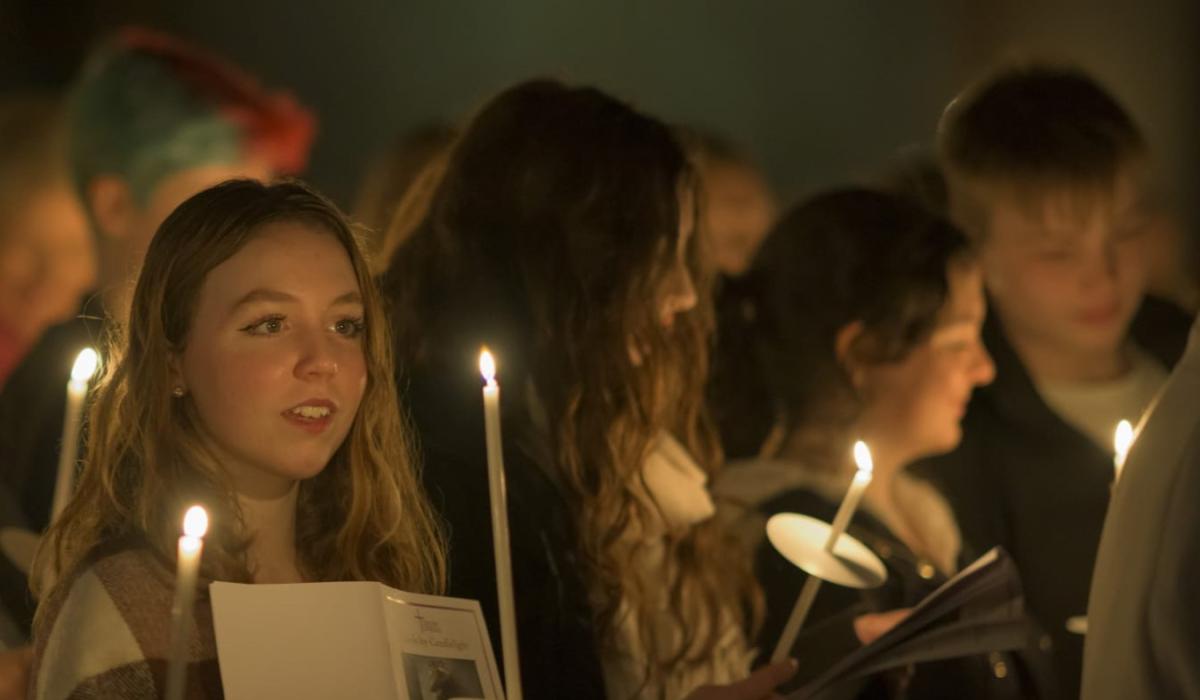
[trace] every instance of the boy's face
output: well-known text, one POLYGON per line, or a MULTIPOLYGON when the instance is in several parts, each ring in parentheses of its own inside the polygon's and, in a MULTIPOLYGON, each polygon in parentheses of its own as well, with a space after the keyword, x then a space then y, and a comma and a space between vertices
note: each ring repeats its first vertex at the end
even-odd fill
POLYGON ((1064 193, 1048 194, 1038 202, 1022 201, 1013 195, 996 191, 980 199, 984 211, 981 256, 987 287, 1005 328, 1018 345, 1036 345, 1045 350, 1075 357, 1116 351, 1124 340, 1130 323, 1143 298, 1147 276, 1141 235, 1147 221, 1139 188, 1133 177, 1121 177, 1111 196, 1078 197, 1064 193))

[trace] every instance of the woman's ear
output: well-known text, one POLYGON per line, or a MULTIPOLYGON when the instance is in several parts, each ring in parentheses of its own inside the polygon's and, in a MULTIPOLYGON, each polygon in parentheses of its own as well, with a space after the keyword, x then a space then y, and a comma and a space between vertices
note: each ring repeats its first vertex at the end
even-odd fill
POLYGON ((842 326, 838 331, 835 337, 835 353, 837 361, 846 374, 855 390, 861 393, 863 391, 866 379, 866 365, 856 353, 856 347, 865 333, 865 326, 862 321, 856 320, 842 326))
POLYGON ((176 351, 171 351, 168 356, 168 367, 171 390, 172 395, 176 398, 182 398, 187 392, 187 387, 182 370, 182 358, 180 353, 176 351))

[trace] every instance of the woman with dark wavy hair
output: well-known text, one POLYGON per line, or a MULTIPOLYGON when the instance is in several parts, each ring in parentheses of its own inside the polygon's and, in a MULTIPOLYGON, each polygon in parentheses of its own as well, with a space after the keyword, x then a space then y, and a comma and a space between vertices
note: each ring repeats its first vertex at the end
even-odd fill
MULTIPOLYGON (((706 484, 719 451, 702 413, 711 314, 696 253, 694 174, 669 127, 596 90, 534 80, 508 89, 488 103, 467 127, 451 155, 425 222, 397 253, 383 283, 396 307, 395 322, 407 373, 400 378, 424 448, 432 495, 451 524, 451 594, 481 599, 494 634, 497 622, 477 356, 484 343, 497 355, 503 388, 505 454, 523 685, 529 698, 680 698, 703 686, 741 681, 750 667, 742 625, 755 610, 755 587, 733 544, 718 530, 706 484)), ((701 689, 695 697, 763 698, 790 668, 783 663, 730 687, 701 689)))

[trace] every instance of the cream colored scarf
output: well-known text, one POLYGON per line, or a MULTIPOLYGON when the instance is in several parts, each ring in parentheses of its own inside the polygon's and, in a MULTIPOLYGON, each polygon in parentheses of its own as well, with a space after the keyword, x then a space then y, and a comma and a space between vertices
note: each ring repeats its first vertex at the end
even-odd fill
MULTIPOLYGON (((628 529, 624 537, 635 553, 634 560, 642 587, 662 602, 654 607, 662 612, 651 620, 661 647, 655 657, 660 658, 678 650, 683 638, 683 624, 692 625, 697 637, 703 637, 712 621, 706 620, 699 609, 682 623, 669 613, 668 598, 674 573, 667 557, 667 536, 712 518, 716 510, 707 488, 707 477, 681 444, 664 432, 659 437, 644 466, 641 479, 630 487, 652 518, 628 529)), ((712 656, 703 663, 676 668, 656 683, 648 684, 645 679, 644 660, 651 657, 638 632, 642 623, 632 605, 622 602, 618 610, 613 638, 602 653, 607 696, 613 700, 633 698, 660 698, 667 700, 682 698, 700 685, 729 683, 746 677, 753 656, 732 613, 715 624, 722 625, 721 640, 712 656)), ((684 601, 683 610, 689 611, 689 601, 684 601)))

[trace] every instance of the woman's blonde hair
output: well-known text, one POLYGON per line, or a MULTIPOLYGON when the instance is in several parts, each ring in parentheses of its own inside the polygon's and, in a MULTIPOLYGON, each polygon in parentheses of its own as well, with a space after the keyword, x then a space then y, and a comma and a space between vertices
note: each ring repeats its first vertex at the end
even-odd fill
POLYGON ((185 506, 201 501, 212 515, 201 572, 217 580, 250 581, 246 552, 249 544, 231 478, 215 457, 190 398, 173 398, 171 362, 184 350, 200 292, 210 271, 237 253, 265 224, 282 221, 300 222, 328 232, 342 244, 352 264, 363 300, 365 330, 362 341, 367 375, 366 388, 347 437, 320 474, 299 484, 296 543, 303 572, 313 580, 375 580, 410 591, 441 592, 445 578, 443 538, 420 484, 395 391, 387 319, 359 244, 346 219, 332 203, 298 182, 267 185, 251 180, 235 180, 213 187, 184 202, 163 222, 150 246, 135 290, 127 332, 114 334, 105 374, 90 411, 86 456, 77 492, 45 537, 35 565, 33 587, 45 599, 70 583, 71 574, 98 552, 116 546, 147 546, 170 562, 185 506))

